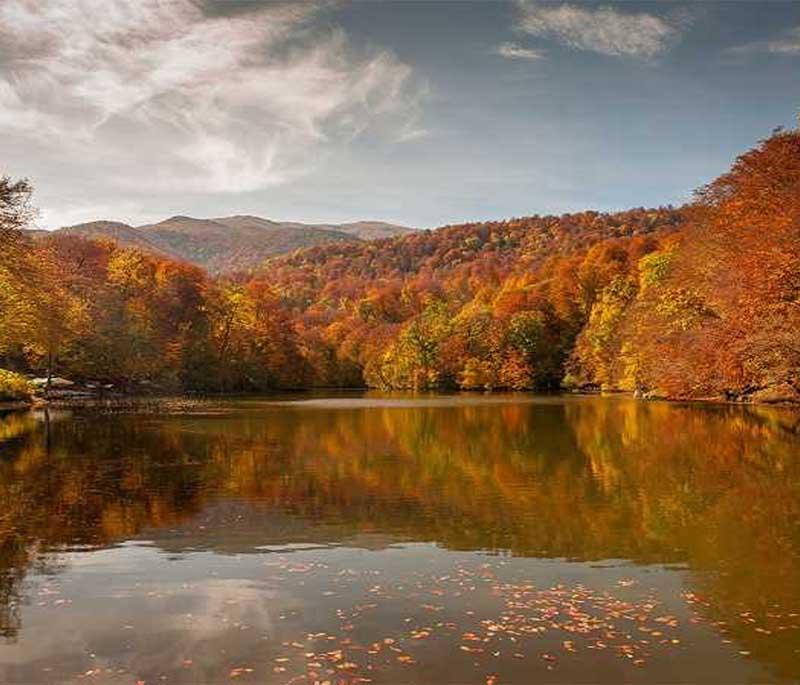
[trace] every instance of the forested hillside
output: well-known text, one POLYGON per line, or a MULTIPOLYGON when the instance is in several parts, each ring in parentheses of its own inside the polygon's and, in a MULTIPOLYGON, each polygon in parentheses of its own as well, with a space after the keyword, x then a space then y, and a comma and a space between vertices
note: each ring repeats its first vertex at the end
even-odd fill
POLYGON ((591 212, 553 217, 531 217, 499 222, 446 227, 389 241, 360 245, 328 245, 269 262, 263 273, 293 316, 318 380, 334 385, 358 383, 361 377, 370 386, 396 388, 556 388, 560 384, 564 362, 599 292, 614 275, 657 247, 659 237, 672 233, 681 223, 681 213, 672 209, 637 210, 613 214, 591 212))
POLYGON ((225 391, 318 386, 369 386, 385 388, 541 389, 598 388, 677 398, 798 399, 800 356, 800 133, 780 131, 740 158, 730 172, 698 191, 695 202, 684 208, 637 209, 611 214, 592 212, 452 226, 369 242, 338 242, 271 259, 251 276, 215 278, 197 267, 133 248, 61 234, 32 240, 16 230, 23 225, 28 186, 3 180, 0 279, 0 367, 31 373, 53 373, 129 387, 147 385, 165 390, 225 391))

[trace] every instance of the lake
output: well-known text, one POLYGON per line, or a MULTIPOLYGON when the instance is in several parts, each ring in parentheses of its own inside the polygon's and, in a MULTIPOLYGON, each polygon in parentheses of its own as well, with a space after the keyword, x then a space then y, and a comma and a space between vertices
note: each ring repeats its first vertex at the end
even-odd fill
POLYGON ((199 402, 177 409, 112 412, 49 409, 0 416, 0 683, 480 683, 715 683, 790 682, 800 680, 800 413, 778 409, 650 403, 618 398, 493 395, 418 396, 369 393, 199 402))

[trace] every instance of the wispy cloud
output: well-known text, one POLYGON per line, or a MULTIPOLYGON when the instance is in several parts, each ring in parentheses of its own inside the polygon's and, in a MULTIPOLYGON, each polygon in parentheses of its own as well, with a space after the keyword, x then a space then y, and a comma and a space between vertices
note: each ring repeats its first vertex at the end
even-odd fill
POLYGON ((732 55, 744 56, 754 54, 767 54, 793 56, 800 56, 800 26, 789 30, 779 35, 769 39, 751 42, 746 44, 729 48, 725 54, 732 55))
POLYGON ((194 0, 4 0, 0 5, 0 136, 25 137, 61 159, 69 158, 77 172, 95 173, 131 188, 229 192, 249 191, 284 182, 308 170, 328 145, 379 127, 393 128, 397 140, 418 129, 420 93, 411 68, 386 51, 357 52, 340 29, 319 27, 320 6, 308 3, 262 4, 227 14, 205 12, 194 0))
POLYGON ((512 42, 505 42, 498 46, 493 53, 509 59, 538 60, 545 58, 546 54, 543 50, 526 47, 512 42))
POLYGON ((529 0, 518 0, 519 16, 516 28, 522 32, 532 36, 554 40, 573 49, 615 56, 639 58, 654 58, 666 52, 680 37, 686 20, 668 19, 653 14, 638 12, 626 12, 612 6, 606 6, 595 8, 572 4, 543 4, 529 0))
POLYGON ((121 199, 115 201, 91 203, 73 199, 69 199, 60 202, 56 201, 38 211, 34 224, 36 228, 52 229, 100 219, 105 220, 118 221, 134 225, 140 225, 164 218, 151 212, 144 211, 138 203, 129 200, 121 199))

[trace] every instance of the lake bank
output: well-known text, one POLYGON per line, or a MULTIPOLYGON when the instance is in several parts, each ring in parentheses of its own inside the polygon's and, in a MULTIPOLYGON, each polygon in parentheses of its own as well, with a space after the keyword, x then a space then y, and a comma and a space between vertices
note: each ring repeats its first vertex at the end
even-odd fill
MULTIPOLYGON (((269 393, 227 394, 141 394, 109 393, 93 395, 87 393, 71 394, 56 393, 49 396, 36 395, 31 401, 0 402, 0 411, 8 411, 38 407, 99 409, 110 411, 131 411, 154 412, 165 410, 180 412, 198 408, 211 402, 236 398, 241 399, 271 397, 300 398, 334 394, 355 395, 364 393, 385 394, 417 398, 442 396, 487 397, 508 395, 508 391, 441 391, 393 391, 389 393, 369 388, 316 388, 312 389, 279 390, 269 393)), ((647 397, 624 391, 605 392, 597 391, 566 391, 550 393, 521 392, 514 393, 521 397, 595 397, 603 399, 629 399, 644 403, 653 402, 664 402, 676 404, 689 404, 777 407, 793 409, 800 408, 800 402, 781 395, 765 395, 755 398, 727 399, 723 397, 695 398, 678 398, 657 396, 647 397)))

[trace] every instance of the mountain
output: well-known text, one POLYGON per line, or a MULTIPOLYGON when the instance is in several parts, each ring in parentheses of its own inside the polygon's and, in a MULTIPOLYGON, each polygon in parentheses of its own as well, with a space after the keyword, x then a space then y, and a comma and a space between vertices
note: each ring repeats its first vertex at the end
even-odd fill
POLYGON ((339 224, 306 224, 295 222, 276 222, 248 215, 213 219, 215 221, 234 228, 254 227, 299 229, 312 229, 344 233, 362 240, 373 240, 390 238, 415 232, 415 229, 379 221, 362 221, 339 224))
POLYGON ((415 229, 395 225, 384 222, 376 221, 360 221, 358 222, 348 223, 331 226, 335 230, 355 236, 363 240, 373 240, 390 238, 413 233, 415 229))
POLYGON ((256 268, 268 258, 300 249, 334 243, 380 239, 410 233, 413 229, 377 221, 364 221, 342 224, 306 224, 295 222, 278 222, 255 216, 241 215, 204 219, 178 215, 160 222, 136 227, 124 223, 111 221, 95 221, 62 228, 54 233, 94 239, 106 239, 156 255, 189 262, 202 267, 213 273, 226 273, 256 268))
POLYGON ((332 230, 300 225, 286 225, 255 217, 240 216, 211 219, 200 219, 184 216, 175 216, 159 223, 137 227, 137 231, 144 235, 167 253, 205 268, 211 273, 223 273, 256 267, 269 257, 298 249, 332 242, 353 240, 352 236, 332 230))
MULTIPOLYGON (((121 222, 109 221, 95 221, 61 228, 58 233, 92 239, 103 239, 110 240, 129 247, 134 247, 150 253, 173 258, 180 258, 177 254, 165 249, 143 232, 136 228, 121 222)), ((49 235, 45 232, 38 232, 38 236, 49 235)))

